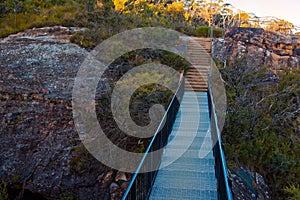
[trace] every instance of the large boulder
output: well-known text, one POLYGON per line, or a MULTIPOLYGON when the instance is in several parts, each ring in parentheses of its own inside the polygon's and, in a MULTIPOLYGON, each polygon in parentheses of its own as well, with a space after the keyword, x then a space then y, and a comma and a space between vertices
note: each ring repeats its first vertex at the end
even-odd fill
MULTIPOLYGON (((77 45, 68 43, 70 37, 75 28, 52 27, 30 30, 11 36, 0 41, 0 144, 0 180, 8 183, 8 190, 11 199, 17 198, 33 199, 58 199, 63 198, 94 199, 106 199, 110 198, 112 183, 119 184, 113 191, 125 191, 121 187, 123 183, 129 181, 122 178, 114 181, 117 171, 109 169, 94 158, 85 150, 74 127, 72 112, 72 93, 73 81, 80 66, 88 52, 77 45)), ((109 86, 106 81, 100 81, 100 90, 109 91, 109 86)))

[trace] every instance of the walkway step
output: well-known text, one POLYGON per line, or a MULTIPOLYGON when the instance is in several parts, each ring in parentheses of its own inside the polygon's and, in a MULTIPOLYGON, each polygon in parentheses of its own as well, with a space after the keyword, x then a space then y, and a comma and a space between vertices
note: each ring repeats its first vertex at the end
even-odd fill
POLYGON ((188 85, 193 86, 197 85, 202 86, 207 86, 207 79, 206 81, 203 77, 203 80, 200 76, 200 79, 199 77, 197 78, 189 78, 185 81, 187 81, 187 83, 186 87, 190 86, 188 85))
POLYGON ((170 171, 161 169, 160 172, 159 170, 160 175, 157 179, 158 182, 160 182, 160 188, 170 188, 181 189, 204 190, 210 190, 212 191, 216 189, 216 182, 215 173, 213 172, 207 172, 175 171, 170 171))
MULTIPOLYGON (((191 97, 186 97, 185 101, 180 104, 183 106, 187 105, 190 106, 194 106, 196 103, 197 108, 198 107, 202 105, 204 106, 209 105, 207 104, 209 103, 204 100, 208 97, 197 97, 197 99, 193 98, 195 97, 189 96, 191 97)), ((180 112, 182 112, 185 110, 180 110, 180 112)))
POLYGON ((187 71, 186 73, 186 77, 190 76, 197 77, 208 77, 209 73, 209 70, 207 69, 198 69, 191 71, 187 71))
POLYGON ((208 84, 207 81, 202 80, 202 82, 200 78, 199 78, 200 80, 195 79, 197 80, 190 79, 186 80, 186 83, 185 88, 196 86, 201 86, 199 87, 203 86, 207 87, 208 84))
POLYGON ((207 84, 206 83, 198 84, 191 84, 190 82, 190 86, 185 86, 185 89, 190 89, 188 88, 197 89, 206 88, 207 86, 207 84))
POLYGON ((191 71, 187 71, 186 75, 186 79, 188 77, 194 78, 192 77, 199 77, 199 74, 201 78, 202 77, 208 78, 209 71, 205 69, 200 70, 199 68, 199 70, 191 71))
POLYGON ((194 89, 192 88, 186 88, 185 91, 196 92, 207 92, 208 90, 209 89, 205 87, 205 88, 194 89))
POLYGON ((196 85, 203 86, 203 85, 207 86, 208 83, 206 83, 208 82, 200 78, 202 77, 199 77, 198 79, 188 79, 186 80, 187 82, 185 86, 188 87, 190 84, 191 86, 196 85))
POLYGON ((202 83, 207 84, 208 78, 206 77, 195 77, 197 76, 193 77, 189 76, 191 77, 188 77, 186 78, 189 84, 191 84, 196 83, 194 84, 198 83, 202 83))
POLYGON ((207 52, 203 53, 202 54, 202 50, 197 50, 193 51, 188 51, 188 56, 191 57, 195 57, 200 58, 205 61, 210 61, 210 58, 208 53, 207 52))
MULTIPOLYGON (((176 152, 176 150, 179 150, 186 149, 188 146, 189 150, 195 150, 200 151, 200 149, 205 151, 206 152, 210 152, 212 149, 212 142, 210 137, 207 138, 206 141, 199 142, 199 139, 190 137, 190 139, 185 139, 185 140, 181 142, 175 139, 171 141, 167 144, 167 148, 172 149, 176 152), (209 142, 211 143, 208 143, 209 142)), ((166 156, 166 158, 164 159, 168 160, 173 157, 170 155, 166 156)), ((194 158, 199 159, 201 158, 199 156, 194 158)), ((198 154, 199 155, 199 151, 198 154)), ((175 155, 174 153, 173 155, 175 155)))
POLYGON ((195 65, 187 70, 190 71, 198 71, 200 69, 204 69, 209 70, 210 68, 210 64, 204 65, 196 64, 198 65, 195 65))
POLYGON ((203 80, 201 82, 201 78, 200 80, 197 79, 193 81, 193 79, 190 79, 186 81, 190 84, 185 86, 188 87, 189 87, 189 85, 193 87, 194 86, 207 86, 207 82, 203 80))
POLYGON ((198 77, 200 76, 196 77, 197 76, 193 77, 188 77, 186 78, 189 84, 196 83, 203 83, 207 84, 207 79, 208 81, 207 77, 198 77))
POLYGON ((205 136, 200 136, 201 134, 205 134, 206 136, 207 130, 206 128, 202 128, 204 129, 199 129, 196 131, 192 133, 193 132, 181 131, 180 130, 175 133, 174 131, 174 136, 177 136, 175 137, 179 136, 192 137, 196 134, 200 134, 195 137, 203 137, 205 136))
MULTIPOLYGON (((166 153, 164 153, 166 157, 174 158, 178 158, 178 156, 182 156, 177 160, 180 160, 182 158, 194 158, 196 160, 209 160, 207 159, 199 159, 200 157, 199 155, 200 147, 199 150, 187 150, 187 151, 183 153, 182 150, 183 149, 177 149, 169 148, 164 152, 166 153)), ((210 155, 211 153, 212 155, 212 151, 208 151, 210 155)), ((206 150, 208 149, 204 148, 202 148, 206 150)), ((202 147, 206 147, 208 146, 204 146, 202 147)), ((212 171, 215 169, 211 169, 212 171)), ((214 160, 212 159, 211 159, 212 161, 214 160)), ((187 161, 192 161, 190 160, 189 160, 187 161)))
MULTIPOLYGON (((208 108, 202 107, 189 107, 185 108, 178 113, 189 115, 187 116, 197 114, 197 112, 206 113, 208 114, 210 112, 206 109, 208 108)), ((179 124, 179 122, 175 123, 177 124, 174 123, 174 125, 179 124)))
POLYGON ((185 87, 186 90, 190 90, 189 89, 192 91, 199 89, 200 90, 201 89, 205 89, 208 87, 205 85, 201 86, 197 86, 191 87, 185 87))
POLYGON ((175 131, 195 131, 196 128, 201 129, 209 128, 209 123, 200 123, 196 125, 193 126, 195 127, 189 127, 192 125, 185 125, 186 123, 181 124, 183 125, 173 125, 174 132, 175 131))
POLYGON ((217 199, 217 195, 215 191, 206 191, 189 189, 171 188, 153 188, 151 194, 154 194, 152 197, 152 195, 150 196, 150 200, 167 200, 165 199, 172 200, 179 200, 178 196, 182 196, 185 197, 181 200, 193 199, 191 200, 215 200, 217 199))
POLYGON ((198 172, 212 172, 216 171, 210 166, 214 165, 214 160, 212 159, 194 159, 186 157, 185 158, 181 158, 173 162, 172 165, 169 165, 163 168, 162 169, 166 171, 179 171, 198 172))
POLYGON ((206 61, 201 59, 202 58, 194 57, 190 57, 189 59, 191 63, 191 64, 196 65, 196 64, 201 65, 208 65, 209 67, 210 61, 206 61))
MULTIPOLYGON (((188 123, 190 120, 190 119, 183 117, 182 113, 178 113, 176 117, 176 119, 180 120, 180 123, 188 123), (188 119, 189 121, 184 121, 188 119)), ((208 115, 199 115, 201 116, 197 115, 200 117, 195 118, 197 119, 199 118, 200 121, 208 121, 210 120, 208 115)), ((189 108, 194 108, 191 106, 183 106, 182 108, 184 109, 189 108)), ((192 117, 197 116, 196 114, 191 114, 192 117)), ((202 109, 204 109, 204 106, 202 106, 202 109)), ((200 108, 201 107, 197 108, 200 109, 200 108)))
POLYGON ((199 77, 200 74, 201 77, 205 77, 208 78, 209 71, 206 69, 198 69, 200 70, 188 71, 187 70, 186 77, 199 77))
POLYGON ((204 87, 191 88, 193 87, 187 87, 186 86, 185 91, 198 92, 207 92, 208 91, 208 87, 206 86, 202 86, 204 87))
POLYGON ((191 68, 186 71, 189 72, 195 72, 204 71, 208 71, 209 73, 210 69, 209 66, 201 66, 197 67, 199 66, 194 66, 194 68, 191 68))
POLYGON ((198 75, 203 76, 208 76, 208 75, 210 71, 208 68, 198 68, 190 70, 189 70, 185 73, 191 75, 195 75, 200 76, 198 75))

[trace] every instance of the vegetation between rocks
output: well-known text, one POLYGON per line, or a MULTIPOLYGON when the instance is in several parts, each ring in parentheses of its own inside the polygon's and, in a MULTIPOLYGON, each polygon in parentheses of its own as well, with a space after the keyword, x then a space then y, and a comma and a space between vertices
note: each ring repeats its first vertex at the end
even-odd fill
POLYGON ((264 67, 257 67, 254 62, 252 66, 247 65, 242 61, 235 66, 229 66, 220 69, 225 82, 227 94, 228 107, 226 123, 223 131, 223 135, 225 146, 226 157, 230 168, 234 169, 241 166, 257 171, 265 177, 272 191, 273 198, 278 199, 283 199, 289 196, 293 199, 299 196, 300 170, 300 142, 299 138, 300 100, 300 84, 299 80, 300 74, 300 69, 286 69, 280 72, 277 76, 264 67))
POLYGON ((7 187, 8 183, 2 180, 0 180, 0 200, 7 200, 8 198, 8 194, 7 187))
POLYGON ((212 37, 216 38, 218 37, 222 37, 223 33, 223 30, 218 28, 216 29, 212 29, 211 27, 207 26, 202 26, 198 27, 195 31, 195 36, 200 37, 210 37, 212 33, 212 37))

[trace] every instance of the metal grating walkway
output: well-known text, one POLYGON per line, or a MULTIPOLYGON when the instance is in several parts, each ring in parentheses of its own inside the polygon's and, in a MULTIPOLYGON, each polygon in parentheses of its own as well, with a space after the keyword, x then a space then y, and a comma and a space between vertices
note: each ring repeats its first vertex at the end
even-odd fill
POLYGON ((192 199, 213 200, 217 199, 217 190, 214 166, 214 159, 212 151, 212 142, 209 129, 210 123, 208 101, 208 97, 206 92, 185 92, 184 96, 175 120, 171 134, 169 138, 168 144, 165 148, 162 160, 161 166, 164 166, 169 163, 171 164, 159 170, 150 195, 150 200, 164 200, 168 199, 177 200, 192 199))

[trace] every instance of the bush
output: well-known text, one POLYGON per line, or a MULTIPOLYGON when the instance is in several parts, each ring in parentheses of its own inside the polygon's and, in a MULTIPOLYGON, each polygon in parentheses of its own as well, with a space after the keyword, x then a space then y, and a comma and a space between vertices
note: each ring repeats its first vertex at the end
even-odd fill
POLYGON ((8 198, 7 184, 8 183, 2 180, 0 180, 0 200, 7 200, 8 198))
MULTIPOLYGON (((202 26, 198 27, 195 31, 195 36, 200 37, 210 37, 210 35, 211 27, 207 26, 202 26)), ((213 36, 214 38, 219 37, 221 37, 223 35, 223 31, 224 30, 220 29, 216 28, 218 29, 213 29, 213 36)))
POLYGON ((300 156, 298 128, 299 110, 299 79, 300 73, 299 69, 287 69, 280 73, 278 82, 270 82, 266 84, 265 80, 273 76, 266 67, 258 67, 254 62, 251 66, 244 61, 242 61, 234 66, 228 66, 220 70, 223 78, 226 83, 227 102, 228 106, 225 126, 222 132, 222 137, 226 150, 226 156, 229 166, 238 167, 240 166, 254 169, 263 175, 269 185, 272 192, 272 196, 277 199, 287 199, 287 192, 291 199, 299 199, 299 188, 296 187, 300 185, 300 163, 296 161, 300 160, 300 156), (295 184, 295 187, 291 187, 291 184, 295 184))
POLYGON ((222 37, 224 32, 223 30, 218 28, 219 29, 214 29, 213 33, 213 37, 217 38, 218 37, 222 37))
POLYGON ((285 188, 285 190, 290 196, 289 200, 290 199, 291 200, 299 200, 300 198, 300 188, 295 186, 296 185, 290 185, 290 186, 285 188))
MULTIPOLYGON (((73 20, 79 12, 80 5, 73 3, 69 3, 69 4, 54 6, 48 9, 44 9, 44 10, 37 12, 28 13, 24 12, 15 14, 13 13, 7 13, 1 17, 1 12, 0 15, 1 19, 0 20, 0 38, 5 37, 11 34, 26 30, 27 29, 35 27, 51 26, 56 25, 66 25, 75 26, 78 24, 73 20)), ((1 3, 0 8, 1 10, 1 3)))

